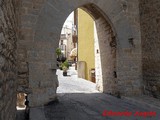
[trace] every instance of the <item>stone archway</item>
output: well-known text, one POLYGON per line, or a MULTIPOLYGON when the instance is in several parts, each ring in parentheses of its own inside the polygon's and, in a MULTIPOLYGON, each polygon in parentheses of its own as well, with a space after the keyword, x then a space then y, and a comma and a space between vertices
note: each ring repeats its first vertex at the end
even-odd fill
POLYGON ((99 51, 101 61, 100 63, 102 74, 97 78, 96 83, 97 88, 99 91, 115 95, 118 91, 117 86, 117 67, 116 60, 117 42, 116 33, 114 27, 107 16, 94 4, 92 3, 88 4, 86 4, 80 7, 82 9, 88 13, 93 18, 95 22, 95 26, 97 30, 97 34, 99 47, 100 50, 99 51))
MULTIPOLYGON (((32 4, 32 8, 31 13, 26 13, 27 19, 22 20, 22 29, 29 28, 32 32, 29 33, 30 38, 23 38, 26 39, 30 39, 30 41, 21 41, 20 45, 21 44, 25 45, 27 52, 29 67, 29 88, 33 91, 29 96, 30 106, 37 106, 42 105, 56 98, 56 89, 58 85, 57 78, 55 74, 56 64, 56 59, 55 50, 57 47, 62 25, 69 14, 75 9, 82 6, 89 13, 97 20, 97 24, 99 24, 99 27, 109 25, 111 34, 109 34, 110 42, 104 39, 108 36, 105 28, 100 30, 104 32, 99 31, 99 34, 104 34, 106 37, 104 38, 102 36, 101 46, 102 58, 103 72, 103 78, 110 80, 104 84, 104 88, 108 83, 111 84, 113 83, 113 86, 108 87, 103 91, 114 94, 115 93, 114 89, 122 95, 132 95, 141 94, 141 82, 142 78, 141 71, 141 46, 140 31, 139 22, 133 20, 137 18, 138 14, 134 14, 133 11, 128 8, 126 12, 126 7, 124 3, 120 1, 106 0, 108 1, 100 0, 69 0, 71 1, 65 0, 61 1, 53 0, 49 0, 47 1, 40 1, 36 3, 34 2, 27 2, 32 4), (115 45, 110 43, 117 40, 116 45, 117 49, 116 54, 116 61, 111 61, 115 64, 108 70, 112 70, 112 72, 107 72, 106 67, 107 64, 104 61, 108 59, 106 55, 107 49, 105 49, 105 43, 111 46, 109 51, 115 51, 112 49, 115 45), (139 34, 132 34, 133 31, 139 34), (108 73, 111 77, 107 78, 108 73), (112 81, 113 78, 117 80, 112 81)), ((26 5, 28 4, 23 4, 25 8, 30 7, 26 5)), ((109 58, 115 57, 114 54, 109 58)), ((136 4, 134 3, 127 3, 130 4, 136 4)))

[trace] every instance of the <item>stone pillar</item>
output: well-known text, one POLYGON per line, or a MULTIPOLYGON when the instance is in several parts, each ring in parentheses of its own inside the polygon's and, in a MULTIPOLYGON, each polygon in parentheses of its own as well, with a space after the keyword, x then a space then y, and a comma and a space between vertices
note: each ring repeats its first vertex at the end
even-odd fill
MULTIPOLYGON (((34 50, 28 52, 29 62, 29 88, 31 88, 32 92, 29 96, 28 98, 29 100, 29 105, 32 107, 36 106, 40 106, 46 104, 51 101, 54 101, 56 98, 56 90, 58 86, 58 82, 56 74, 56 57, 54 57, 55 53, 54 51, 48 51, 47 48, 43 48, 45 43, 45 45, 51 46, 46 42, 43 44, 38 43, 34 44, 38 47, 36 47, 37 50, 34 49, 34 50)), ((55 48, 50 48, 51 50, 55 48)))

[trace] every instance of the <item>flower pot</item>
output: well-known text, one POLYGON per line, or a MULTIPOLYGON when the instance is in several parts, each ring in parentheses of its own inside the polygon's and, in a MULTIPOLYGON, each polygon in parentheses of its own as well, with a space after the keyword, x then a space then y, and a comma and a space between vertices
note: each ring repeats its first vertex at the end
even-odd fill
POLYGON ((63 70, 63 76, 67 76, 67 72, 64 72, 63 70))

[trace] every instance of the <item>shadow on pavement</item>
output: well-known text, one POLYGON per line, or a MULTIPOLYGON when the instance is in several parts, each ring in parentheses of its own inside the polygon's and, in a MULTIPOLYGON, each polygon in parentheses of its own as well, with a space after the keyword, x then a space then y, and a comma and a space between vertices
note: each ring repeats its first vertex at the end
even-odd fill
POLYGON ((159 120, 160 112, 160 110, 141 106, 141 104, 133 104, 123 100, 124 99, 119 99, 115 97, 101 93, 59 93, 58 96, 59 102, 52 102, 45 106, 44 107, 44 112, 46 119, 47 120, 159 120), (132 114, 129 116, 124 116, 126 115, 118 116, 114 115, 114 112, 129 112, 132 114), (155 116, 147 114, 145 114, 149 112, 156 112, 156 114, 155 116), (105 110, 110 111, 110 114, 109 113, 105 114, 104 113, 105 110), (135 116, 135 112, 139 112, 139 114, 136 114, 138 116, 135 116), (113 114, 111 114, 112 111, 113 114))

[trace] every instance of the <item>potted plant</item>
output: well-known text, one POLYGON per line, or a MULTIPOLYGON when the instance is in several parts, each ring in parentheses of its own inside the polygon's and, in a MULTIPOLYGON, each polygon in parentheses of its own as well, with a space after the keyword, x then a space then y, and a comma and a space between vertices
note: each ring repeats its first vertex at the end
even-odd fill
POLYGON ((65 62, 67 58, 62 55, 61 60, 61 62, 65 62))
POLYGON ((67 76, 67 69, 69 69, 65 66, 63 66, 62 70, 63 68, 63 76, 67 76))
POLYGON ((57 61, 61 61, 60 55, 61 57, 62 54, 61 49, 59 48, 57 48, 56 51, 57 57, 57 61))
POLYGON ((63 71, 63 76, 67 76, 67 71, 69 67, 69 64, 67 60, 66 61, 62 63, 60 67, 63 71))

